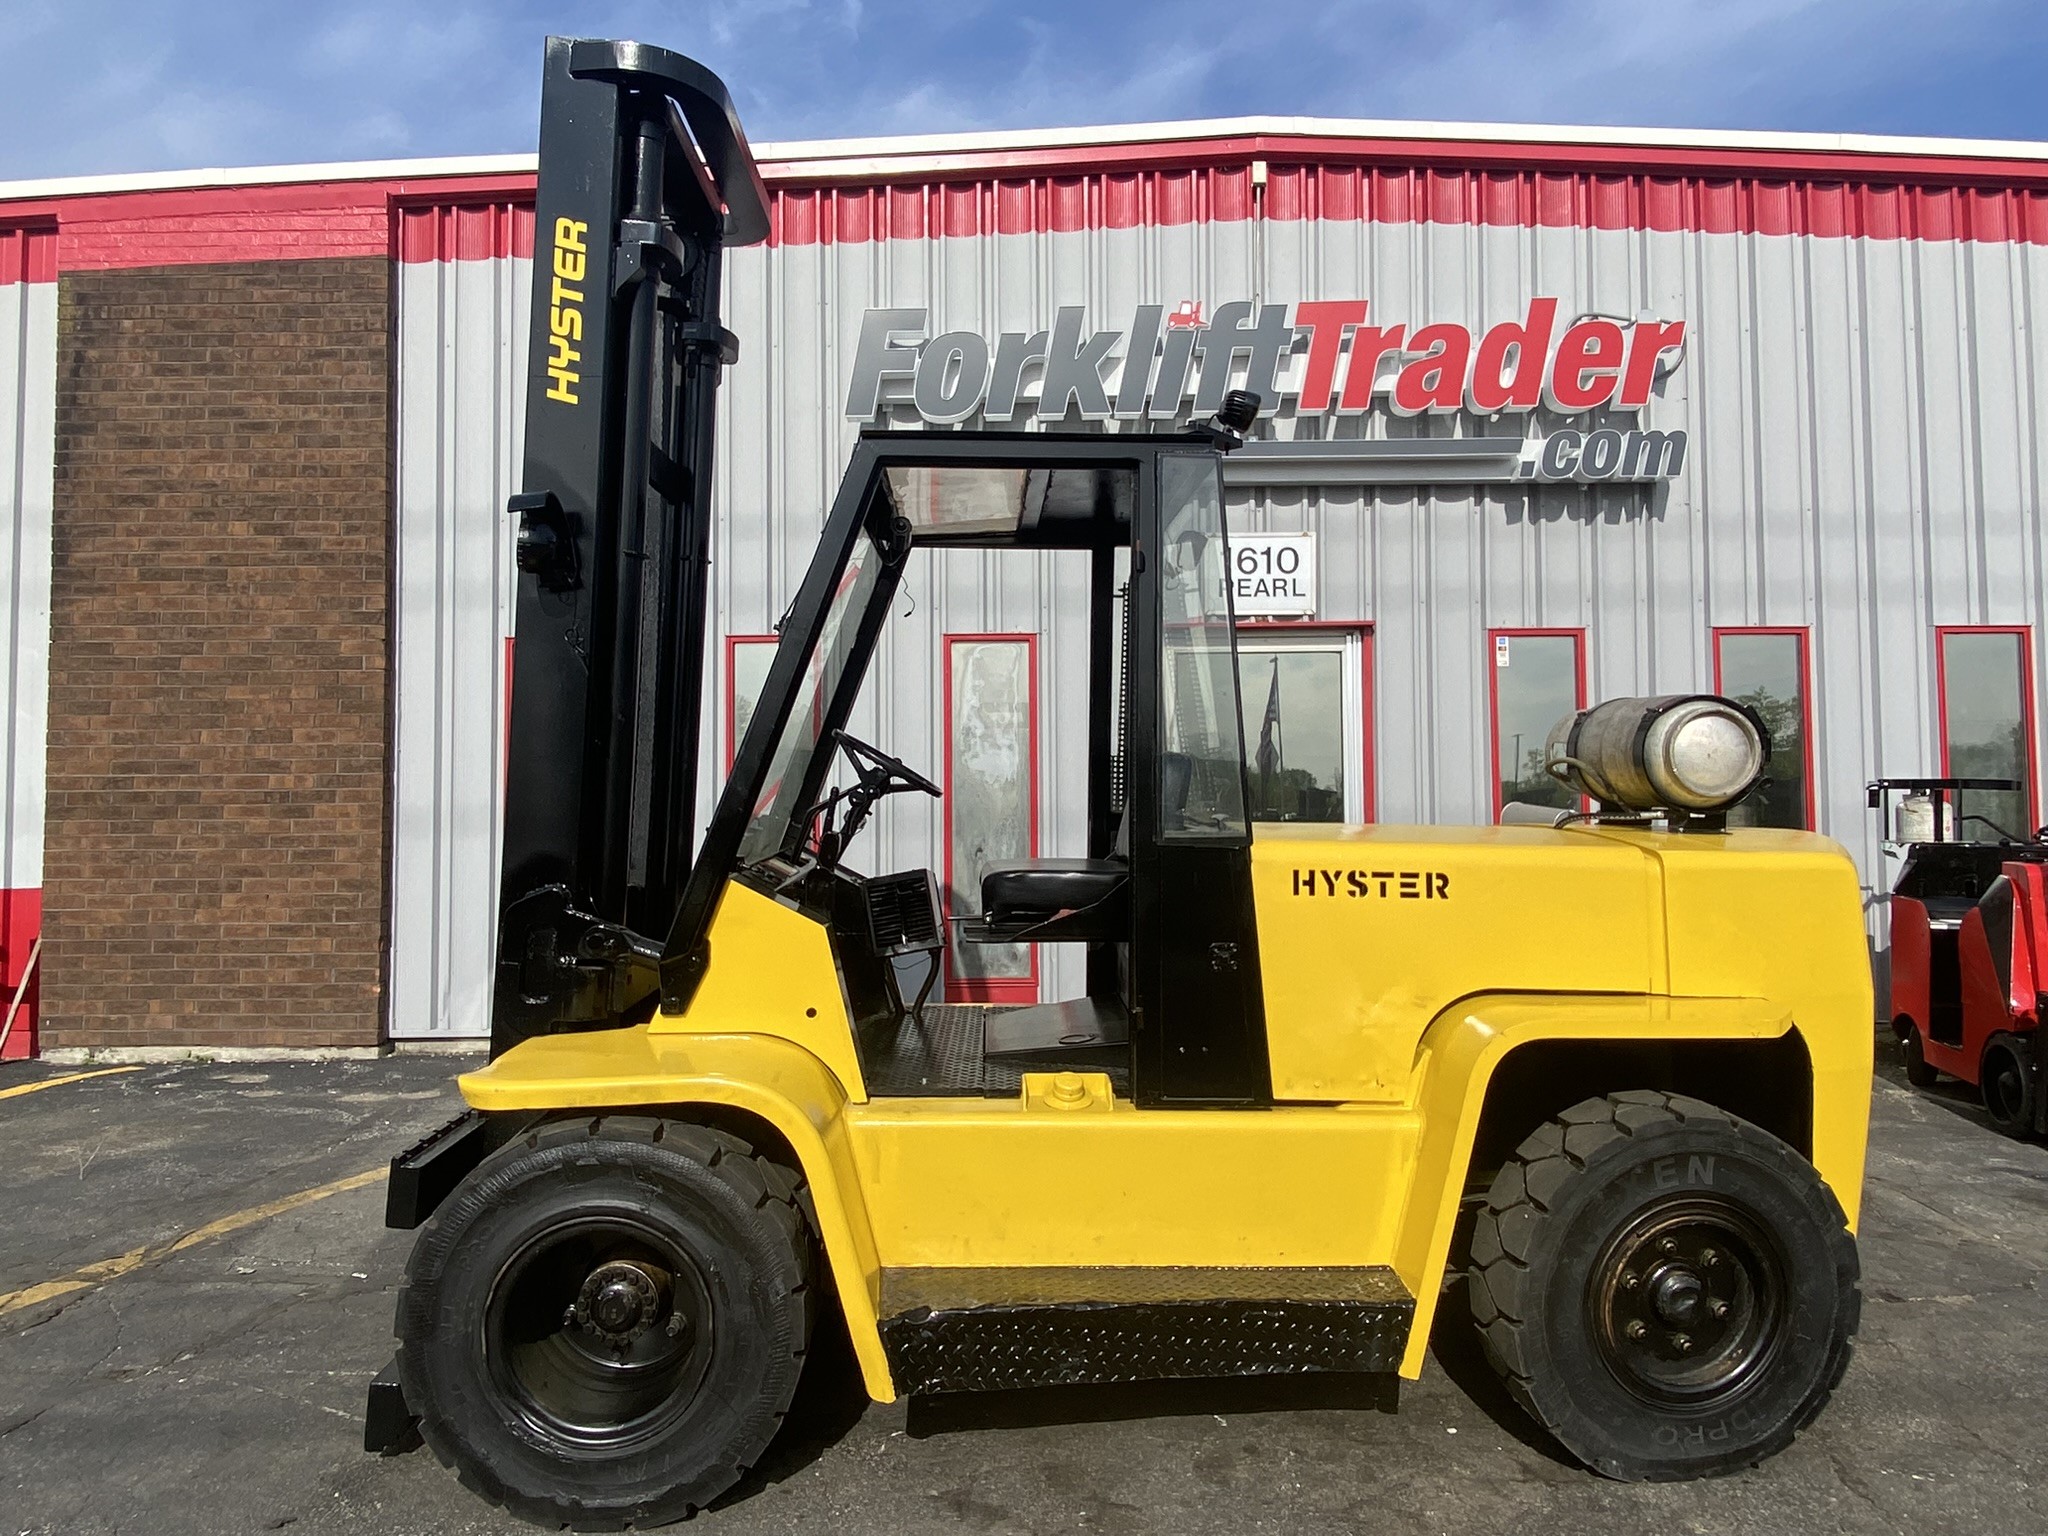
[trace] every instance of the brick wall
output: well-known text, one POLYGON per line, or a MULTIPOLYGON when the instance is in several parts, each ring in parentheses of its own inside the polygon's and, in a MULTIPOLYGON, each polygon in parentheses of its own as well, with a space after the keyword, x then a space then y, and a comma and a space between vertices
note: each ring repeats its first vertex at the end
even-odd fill
POLYGON ((384 943, 392 270, 387 259, 324 259, 71 273, 61 279, 43 969, 44 1048, 138 1044, 367 1045, 378 1040, 384 943))

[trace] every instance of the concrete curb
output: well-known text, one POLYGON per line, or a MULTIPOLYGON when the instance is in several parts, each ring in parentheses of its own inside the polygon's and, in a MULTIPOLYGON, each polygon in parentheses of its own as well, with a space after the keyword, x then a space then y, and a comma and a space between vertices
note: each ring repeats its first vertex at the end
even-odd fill
POLYGON ((56 1065, 371 1061, 390 1055, 484 1056, 488 1049, 488 1041, 467 1038, 444 1040, 413 1040, 367 1047, 197 1046, 81 1047, 49 1049, 40 1053, 39 1060, 56 1065))

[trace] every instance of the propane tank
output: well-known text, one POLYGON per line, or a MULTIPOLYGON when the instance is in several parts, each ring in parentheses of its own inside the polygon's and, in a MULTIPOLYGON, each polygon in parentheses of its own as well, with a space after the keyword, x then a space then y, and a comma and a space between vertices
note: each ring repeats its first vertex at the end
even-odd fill
POLYGON ((1610 806, 1639 812, 1672 811, 1703 813, 1725 810, 1743 798, 1761 777, 1770 753, 1769 735, 1755 712, 1732 700, 1710 695, 1671 695, 1615 699, 1565 717, 1549 732, 1545 756, 1569 786, 1610 806))
POLYGON ((1934 797, 1929 792, 1915 791, 1904 795, 1897 804, 1895 811, 1896 841, 1901 844, 1931 842, 1935 840, 1936 814, 1934 797))

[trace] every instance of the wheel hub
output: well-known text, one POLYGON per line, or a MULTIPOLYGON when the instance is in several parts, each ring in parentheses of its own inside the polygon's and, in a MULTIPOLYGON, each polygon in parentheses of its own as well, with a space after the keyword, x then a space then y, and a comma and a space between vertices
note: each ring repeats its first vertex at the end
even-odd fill
MULTIPOLYGON (((1652 1261, 1639 1267, 1624 1262, 1608 1302, 1610 1317, 1635 1356, 1673 1361, 1713 1351, 1749 1321, 1742 1268, 1725 1261, 1719 1251, 1695 1232, 1665 1235, 1651 1248, 1652 1261)), ((1639 1259, 1646 1245, 1638 1244, 1634 1251, 1639 1259)))
POLYGON ((587 1274, 567 1319, 614 1348, 626 1348, 650 1329, 668 1311, 665 1280, 645 1265, 629 1260, 614 1260, 597 1266, 587 1274))
POLYGON ((1707 1287, 1700 1276, 1684 1264, 1661 1265, 1650 1284, 1651 1306, 1658 1319, 1671 1329, 1695 1326, 1704 1310, 1707 1287))
POLYGON ((619 1448, 645 1442, 687 1411, 708 1369, 714 1331, 711 1301, 701 1273, 687 1249, 655 1224, 606 1214, 570 1218, 538 1231, 501 1265, 485 1312, 485 1349, 492 1377, 535 1432, 560 1445, 619 1448))
POLYGON ((1601 1354, 1617 1378, 1636 1395, 1659 1405, 1694 1405, 1730 1398, 1744 1389, 1775 1351, 1784 1320, 1782 1271, 1769 1237, 1746 1213, 1728 1202, 1708 1197, 1652 1206, 1610 1242, 1593 1269, 1588 1301, 1601 1354))

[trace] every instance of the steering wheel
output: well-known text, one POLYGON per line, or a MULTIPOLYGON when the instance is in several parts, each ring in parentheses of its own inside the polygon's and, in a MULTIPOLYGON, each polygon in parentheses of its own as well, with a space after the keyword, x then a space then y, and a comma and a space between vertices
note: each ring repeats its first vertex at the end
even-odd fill
POLYGON ((877 796, 899 790, 917 789, 935 798, 942 798, 943 792, 938 785, 900 760, 854 737, 842 729, 835 733, 838 743, 864 783, 873 775, 879 775, 871 790, 877 796))

